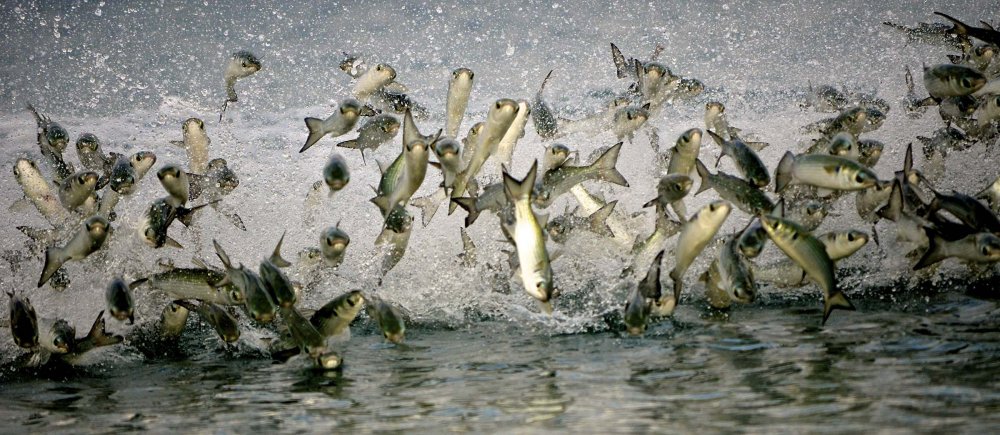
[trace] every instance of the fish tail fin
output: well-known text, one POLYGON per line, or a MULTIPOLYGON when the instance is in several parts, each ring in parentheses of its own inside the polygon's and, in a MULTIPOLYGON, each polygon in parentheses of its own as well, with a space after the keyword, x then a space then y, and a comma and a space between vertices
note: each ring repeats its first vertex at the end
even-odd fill
POLYGON ((476 198, 470 197, 451 198, 452 203, 464 209, 468 214, 465 220, 465 227, 471 226, 477 219, 481 211, 476 206, 476 198))
POLYGON ((946 257, 942 250, 942 241, 939 235, 933 230, 927 227, 923 227, 928 240, 928 247, 917 263, 913 266, 913 270, 919 270, 941 261, 946 257))
POLYGON ((337 147, 349 148, 350 149, 359 149, 360 145, 357 139, 353 139, 351 140, 343 141, 336 144, 337 147))
POLYGON ((880 217, 894 222, 898 220, 903 208, 903 203, 902 190, 900 181, 897 178, 893 183, 892 189, 887 203, 877 210, 876 214, 880 217))
POLYGON ((614 237, 613 233, 607 223, 607 220, 610 216, 618 202, 617 199, 606 204, 597 210, 588 217, 588 224, 591 232, 607 237, 614 237))
POLYGON ((675 301, 675 305, 679 301, 683 286, 682 274, 675 268, 670 271, 669 276, 673 282, 673 296, 675 301))
POLYGON ((282 234, 269 259, 274 265, 282 268, 291 266, 291 263, 281 257, 281 248, 284 238, 286 234, 287 230, 282 233, 282 234))
POLYGON ((85 339, 88 340, 93 347, 98 347, 114 345, 122 342, 124 338, 119 335, 111 335, 107 334, 105 327, 104 311, 102 310, 98 315, 89 332, 85 339))
POLYGON ((697 172, 701 181, 699 188, 694 195, 696 196, 701 193, 712 188, 709 180, 711 175, 708 169, 700 159, 696 159, 695 163, 697 172))
POLYGON ((856 309, 852 303, 847 298, 841 290, 836 290, 824 299, 824 311, 822 324, 825 325, 832 311, 836 309, 840 309, 850 311, 855 311, 856 309))
POLYGON ((316 118, 306 117, 304 121, 307 127, 309 134, 305 143, 298 153, 302 153, 311 147, 321 139, 326 133, 323 129, 323 120, 316 118))
POLYGON ((792 176, 792 172, 794 161, 794 156, 791 151, 786 151, 779 162, 775 172, 775 192, 780 193, 790 184, 792 176))
POLYGON ((963 35, 968 35, 968 25, 962 22, 957 19, 943 13, 935 11, 934 14, 942 17, 953 23, 953 30, 956 34, 963 35))
POLYGON ((627 77, 629 68, 631 65, 627 64, 625 59, 619 48, 613 43, 611 45, 612 59, 615 65, 616 69, 616 74, 619 79, 627 77))
POLYGON ((503 181, 506 194, 511 198, 525 198, 530 199, 535 185, 538 163, 536 159, 525 178, 519 181, 511 176, 508 172, 503 171, 503 181))
POLYGON ((650 200, 642 205, 642 208, 646 208, 654 206, 656 206, 658 202, 658 197, 650 200))
POLYGON ((550 70, 545 77, 542 82, 539 88, 537 95, 541 96, 542 93, 544 89, 554 70, 550 70))
POLYGON ((52 277, 65 261, 61 250, 55 247, 48 247, 45 252, 45 259, 42 273, 38 282, 37 287, 42 287, 52 277))
POLYGON ((720 136, 720 135, 713 131, 708 129, 704 130, 712 137, 715 142, 715 143, 721 147, 725 143, 725 139, 720 136))
POLYGON ((176 219, 182 223, 185 227, 189 227, 193 223, 194 212, 201 209, 206 206, 214 203, 219 200, 189 208, 181 207, 177 207, 177 212, 176 219))
POLYGON ((439 207, 440 203, 437 199, 436 195, 432 194, 424 197, 414 199, 410 201, 410 204, 417 207, 421 210, 422 224, 425 228, 428 225, 439 207))
POLYGON ((620 152, 623 142, 619 142, 603 153, 591 166, 597 168, 600 172, 600 178, 605 181, 629 188, 629 184, 622 174, 618 171, 616 167, 620 152))
POLYGON ((227 269, 232 269, 232 264, 229 257, 221 245, 217 241, 213 239, 213 245, 216 252, 217 256, 226 268, 227 269))

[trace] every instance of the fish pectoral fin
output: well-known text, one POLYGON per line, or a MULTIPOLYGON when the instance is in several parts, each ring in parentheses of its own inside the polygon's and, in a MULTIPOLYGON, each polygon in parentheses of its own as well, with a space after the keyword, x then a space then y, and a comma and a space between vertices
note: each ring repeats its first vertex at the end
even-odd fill
POLYGON ((176 248, 180 249, 184 249, 182 245, 177 241, 168 235, 166 237, 164 246, 167 246, 176 248))
POLYGON ((169 144, 183 148, 187 148, 186 147, 185 143, 181 140, 172 140, 168 142, 171 143, 169 144))

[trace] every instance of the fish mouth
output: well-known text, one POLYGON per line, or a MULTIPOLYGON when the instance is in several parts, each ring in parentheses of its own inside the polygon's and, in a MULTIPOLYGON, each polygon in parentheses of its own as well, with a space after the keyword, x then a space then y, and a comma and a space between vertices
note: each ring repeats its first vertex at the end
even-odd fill
POLYGON ((346 186, 347 182, 346 182, 339 180, 335 180, 335 181, 327 183, 329 187, 332 191, 338 191, 342 189, 346 186))
POLYGON ((395 344, 401 344, 404 340, 404 335, 403 331, 398 333, 388 333, 384 334, 385 338, 389 341, 395 344))
POLYGON ((626 329, 629 335, 634 336, 639 336, 643 334, 645 330, 645 326, 628 326, 626 329))

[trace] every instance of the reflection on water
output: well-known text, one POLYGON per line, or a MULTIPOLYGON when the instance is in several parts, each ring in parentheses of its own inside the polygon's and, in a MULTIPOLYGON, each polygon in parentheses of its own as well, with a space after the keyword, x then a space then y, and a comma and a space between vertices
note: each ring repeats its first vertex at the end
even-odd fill
POLYGON ((773 306, 741 312, 739 322, 697 313, 655 326, 645 338, 626 338, 612 332, 565 335, 532 335, 499 323, 479 323, 457 331, 415 327, 408 346, 387 345, 376 335, 358 334, 345 351, 346 367, 340 372, 319 372, 305 363, 272 364, 269 360, 246 357, 219 358, 214 349, 203 350, 189 361, 116 362, 75 369, 52 369, 43 373, 6 367, 0 387, 0 424, 5 430, 190 430, 195 426, 212 430, 511 431, 729 431, 788 432, 897 430, 903 428, 973 431, 995 427, 1000 403, 996 374, 1000 372, 1000 312, 995 301, 953 294, 932 297, 929 310, 897 311, 889 305, 873 305, 847 322, 833 322, 824 329, 816 329, 814 319, 797 315, 798 307, 773 306))

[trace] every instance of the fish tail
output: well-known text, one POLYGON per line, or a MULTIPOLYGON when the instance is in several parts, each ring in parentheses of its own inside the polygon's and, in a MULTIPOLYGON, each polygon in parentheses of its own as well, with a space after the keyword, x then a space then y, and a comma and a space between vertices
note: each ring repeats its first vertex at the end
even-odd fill
POLYGON ((335 145, 338 147, 342 147, 352 149, 359 149, 360 145, 357 139, 351 139, 353 140, 342 141, 335 145))
POLYGON ((591 232, 607 237, 614 237, 613 233, 607 223, 607 221, 617 204, 617 199, 606 204, 597 210, 588 217, 588 224, 591 232))
POLYGON ((546 76, 543 80, 541 84, 537 94, 540 98, 544 89, 554 70, 550 70, 546 76))
POLYGON ((890 220, 894 222, 898 220, 903 208, 903 203, 902 190, 900 181, 896 179, 893 184, 889 199, 887 204, 878 209, 876 213, 879 217, 890 220))
POLYGON ((630 65, 626 64, 625 58, 618 47, 613 43, 611 44, 612 59, 615 65, 616 69, 616 74, 619 79, 627 77, 630 65))
POLYGON ((45 256, 45 260, 42 273, 38 282, 37 287, 42 287, 52 277, 65 261, 65 260, 60 249, 55 247, 50 247, 46 249, 45 256))
POLYGON ((917 263, 913 266, 913 270, 919 270, 941 261, 946 257, 942 250, 942 241, 939 235, 934 231, 927 227, 923 227, 928 240, 929 246, 917 263))
POLYGON ((836 309, 840 309, 849 311, 853 311, 856 309, 853 305, 840 290, 836 290, 824 299, 824 311, 822 324, 825 325, 832 311, 836 309))
POLYGON ((437 209, 439 208, 440 202, 436 200, 436 196, 432 194, 432 195, 411 200, 410 204, 419 208, 420 208, 422 217, 422 224, 425 228, 436 213, 437 209))
POLYGON ((217 241, 213 239, 213 245, 215 249, 217 256, 223 264, 227 269, 232 269, 232 264, 228 256, 221 245, 217 241))
POLYGON ((780 160, 775 173, 775 192, 780 193, 790 184, 792 177, 792 172, 794 161, 794 156, 791 151, 787 151, 780 160))
POLYGON ((282 268, 291 266, 291 263, 281 257, 281 248, 283 241, 287 231, 284 231, 282 235, 272 253, 269 259, 274 265, 282 268))
POLYGON ((710 178, 711 174, 708 169, 703 163, 700 159, 696 159, 695 163, 697 172, 701 181, 699 188, 694 195, 696 196, 701 193, 712 188, 712 186, 710 183, 710 178))
POLYGON ((534 189, 537 172, 538 163, 536 159, 525 178, 519 181, 511 176, 508 172, 503 171, 503 180, 505 192, 509 197, 514 199, 523 198, 531 198, 533 187, 534 189))
POLYGON ((305 143, 299 152, 302 153, 311 147, 321 139, 326 133, 323 128, 323 120, 317 118, 307 117, 304 120, 308 130, 309 134, 305 143))
POLYGON ((123 337, 119 335, 108 335, 105 328, 105 320, 103 317, 104 311, 102 310, 98 315, 89 332, 85 340, 89 340, 93 347, 99 347, 112 345, 120 343, 123 341, 123 337))
POLYGON ((963 35, 968 35, 968 25, 962 22, 957 19, 943 13, 935 11, 934 14, 938 15, 952 22, 953 26, 953 30, 956 34, 963 35))
POLYGON ((213 202, 204 204, 190 208, 181 207, 177 207, 177 212, 176 219, 182 223, 185 227, 189 227, 192 223, 195 212, 210 204, 212 204, 219 201, 215 201, 213 202))
POLYGON ((452 204, 456 205, 464 209, 468 214, 465 220, 465 227, 471 226, 477 219, 481 211, 476 206, 476 198, 470 197, 461 197, 457 198, 451 198, 452 204))
POLYGON ((616 165, 623 142, 619 142, 603 153, 591 166, 597 168, 600 172, 600 178, 605 181, 629 188, 629 184, 622 174, 617 170, 616 165))
POLYGON ((719 144, 720 148, 725 143, 725 139, 720 136, 720 135, 713 131, 708 129, 704 130, 711 136, 718 146, 719 144))

